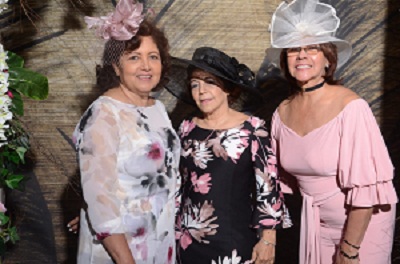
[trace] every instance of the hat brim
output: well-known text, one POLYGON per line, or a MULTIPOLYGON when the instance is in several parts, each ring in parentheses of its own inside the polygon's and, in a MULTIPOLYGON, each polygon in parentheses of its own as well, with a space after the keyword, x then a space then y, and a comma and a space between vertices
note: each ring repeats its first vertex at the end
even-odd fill
POLYGON ((215 69, 211 67, 207 64, 196 61, 184 59, 177 58, 173 57, 172 60, 180 60, 182 64, 186 64, 186 70, 191 66, 210 73, 231 83, 239 87, 244 89, 247 93, 248 92, 255 94, 259 94, 258 90, 254 87, 249 86, 236 81, 236 80, 231 79, 222 73, 215 69))
POLYGON ((244 96, 245 97, 241 96, 236 104, 235 109, 240 109, 241 107, 242 101, 246 100, 246 94, 250 94, 252 97, 261 98, 261 94, 256 87, 251 87, 228 78, 218 71, 209 66, 205 64, 190 60, 173 57, 172 56, 170 69, 166 75, 167 81, 163 87, 176 97, 180 99, 186 103, 197 106, 192 97, 189 93, 188 84, 188 68, 191 66, 210 73, 224 80, 229 82, 238 87, 241 88, 244 96))
POLYGON ((286 48, 299 47, 316 44, 331 43, 337 46, 338 57, 337 68, 341 67, 348 61, 350 57, 352 52, 352 48, 350 44, 346 41, 333 37, 328 37, 324 36, 323 38, 319 39, 315 37, 309 38, 305 38, 300 41, 293 42, 289 43, 284 46, 278 48, 274 47, 268 48, 266 51, 267 55, 266 56, 267 60, 274 64, 278 67, 280 67, 280 55, 282 50, 286 48))

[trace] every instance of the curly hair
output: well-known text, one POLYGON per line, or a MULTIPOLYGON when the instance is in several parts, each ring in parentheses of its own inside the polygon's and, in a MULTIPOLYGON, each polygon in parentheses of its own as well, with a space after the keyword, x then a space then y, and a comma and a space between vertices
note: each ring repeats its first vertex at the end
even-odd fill
POLYGON ((155 26, 153 22, 145 19, 140 25, 137 34, 130 39, 125 41, 120 41, 112 39, 108 40, 105 45, 102 58, 102 65, 96 65, 96 87, 100 90, 101 94, 110 89, 120 85, 120 80, 115 71, 113 65, 119 66, 119 62, 122 55, 125 53, 133 51, 139 48, 141 44, 142 37, 150 36, 156 44, 160 54, 162 66, 161 78, 159 84, 152 90, 155 91, 162 89, 165 79, 164 77, 170 66, 169 43, 163 31, 155 26))
MULTIPOLYGON (((325 68, 325 73, 324 78, 326 83, 334 85, 341 83, 341 79, 335 79, 334 77, 337 67, 338 58, 337 47, 332 43, 324 43, 319 45, 321 50, 329 63, 329 67, 325 68)), ((290 73, 288 67, 287 56, 286 49, 282 49, 280 56, 280 67, 284 75, 291 85, 290 90, 290 94, 291 96, 295 95, 300 92, 301 92, 301 88, 297 86, 296 80, 290 73)))

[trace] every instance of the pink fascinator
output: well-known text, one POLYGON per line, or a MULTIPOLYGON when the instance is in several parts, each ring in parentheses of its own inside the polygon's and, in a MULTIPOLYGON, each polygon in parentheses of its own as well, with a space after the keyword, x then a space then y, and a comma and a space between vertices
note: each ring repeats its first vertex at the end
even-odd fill
POLYGON ((140 24, 143 20, 144 16, 142 13, 143 9, 143 5, 140 3, 134 3, 133 0, 120 0, 116 7, 115 11, 111 13, 107 16, 95 17, 91 17, 85 16, 84 19, 87 24, 89 29, 96 28, 96 35, 102 38, 107 40, 111 38, 117 40, 122 41, 131 39, 137 32, 139 28, 140 24))

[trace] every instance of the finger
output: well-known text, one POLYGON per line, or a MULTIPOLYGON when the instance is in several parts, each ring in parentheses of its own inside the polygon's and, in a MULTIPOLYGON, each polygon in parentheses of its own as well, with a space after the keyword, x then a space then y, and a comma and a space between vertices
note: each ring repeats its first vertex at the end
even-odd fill
POLYGON ((72 220, 69 222, 73 225, 75 225, 79 223, 80 217, 78 216, 76 217, 72 220))
POLYGON ((67 225, 67 227, 70 227, 77 224, 79 220, 79 217, 75 217, 75 218, 69 221, 67 225))
POLYGON ((77 233, 77 231, 79 228, 79 217, 75 217, 74 219, 70 221, 67 225, 67 227, 71 233, 72 232, 77 233))

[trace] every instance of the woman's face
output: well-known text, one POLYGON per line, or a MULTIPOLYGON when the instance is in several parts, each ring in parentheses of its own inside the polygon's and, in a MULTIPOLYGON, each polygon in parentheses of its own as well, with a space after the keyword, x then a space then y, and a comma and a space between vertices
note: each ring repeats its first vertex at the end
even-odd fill
POLYGON ((325 68, 328 64, 328 60, 326 58, 318 45, 311 45, 307 46, 294 48, 289 48, 285 51, 287 52, 288 69, 292 77, 296 79, 299 86, 304 88, 311 87, 322 82, 324 80, 323 76, 325 75, 325 68))
POLYGON ((191 75, 190 84, 191 93, 194 100, 201 111, 205 114, 211 114, 220 109, 224 108, 229 107, 228 102, 228 96, 229 94, 222 89, 223 83, 221 79, 210 73, 200 70, 194 70, 191 75))
POLYGON ((121 83, 132 92, 141 95, 148 95, 151 91, 159 82, 161 77, 162 67, 161 57, 156 44, 150 36, 141 37, 141 43, 140 47, 133 51, 123 54, 120 59, 120 66, 115 68, 116 73, 120 78, 121 83))

